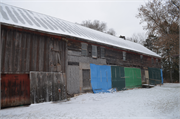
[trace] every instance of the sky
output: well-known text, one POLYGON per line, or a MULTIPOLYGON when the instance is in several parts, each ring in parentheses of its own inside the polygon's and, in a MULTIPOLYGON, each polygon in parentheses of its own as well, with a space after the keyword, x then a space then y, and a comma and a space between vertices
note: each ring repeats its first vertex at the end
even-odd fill
POLYGON ((75 23, 80 23, 85 20, 98 20, 107 24, 107 29, 113 28, 116 32, 116 36, 118 36, 122 35, 126 37, 132 37, 133 34, 139 34, 137 33, 145 34, 146 32, 147 31, 143 30, 143 25, 144 27, 146 23, 140 24, 140 19, 136 18, 136 16, 138 13, 138 9, 140 6, 145 4, 146 0, 0 0, 0 2, 11 5, 26 9, 40 13, 48 15, 62 19, 68 21, 75 23))

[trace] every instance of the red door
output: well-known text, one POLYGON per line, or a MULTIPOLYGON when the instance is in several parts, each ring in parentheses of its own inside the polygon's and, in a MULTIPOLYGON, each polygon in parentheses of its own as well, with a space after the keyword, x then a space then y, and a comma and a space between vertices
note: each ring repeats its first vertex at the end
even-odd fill
POLYGON ((1 83, 1 107, 6 107, 22 105, 29 105, 30 103, 30 84, 29 75, 27 74, 2 74, 1 77, 2 78, 1 83))

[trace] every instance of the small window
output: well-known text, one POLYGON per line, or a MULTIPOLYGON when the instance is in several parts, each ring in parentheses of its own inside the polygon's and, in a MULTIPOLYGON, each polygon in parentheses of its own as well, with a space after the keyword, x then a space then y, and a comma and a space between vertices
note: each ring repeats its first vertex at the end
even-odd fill
POLYGON ((105 48, 103 47, 101 47, 101 58, 105 58, 105 48))
POLYGON ((140 55, 140 59, 142 60, 143 59, 143 55, 140 55))
POLYGON ((81 43, 81 52, 82 56, 87 56, 87 44, 85 43, 81 43))
POLYGON ((93 45, 92 45, 92 56, 93 58, 97 58, 97 46, 93 45))
POLYGON ((156 59, 156 63, 158 63, 158 59, 156 59))
POLYGON ((126 53, 127 52, 123 51, 123 61, 127 60, 126 59, 126 53))
POLYGON ((153 58, 151 58, 152 63, 153 65, 153 58))

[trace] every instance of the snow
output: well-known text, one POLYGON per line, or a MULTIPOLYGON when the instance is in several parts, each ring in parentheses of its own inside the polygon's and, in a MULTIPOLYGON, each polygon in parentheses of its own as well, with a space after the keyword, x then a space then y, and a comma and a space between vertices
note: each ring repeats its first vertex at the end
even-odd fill
POLYGON ((155 86, 155 85, 143 84, 141 85, 148 86, 155 86))
POLYGON ((34 104, 27 106, 15 107, 3 109, 0 111, 1 119, 10 118, 17 119, 15 118, 22 119, 32 119, 36 118, 41 119, 47 119, 51 118, 54 119, 58 118, 63 119, 82 119, 86 118, 91 119, 110 119, 108 118, 117 119, 180 119, 180 107, 179 103, 180 99, 180 84, 174 84, 166 83, 161 86, 156 86, 153 88, 136 88, 132 90, 128 90, 110 93, 106 93, 94 94, 91 93, 83 94, 79 96, 71 98, 70 101, 48 102, 44 103, 34 104))
POLYGON ((133 51, 144 54, 149 55, 160 58, 160 56, 154 52, 141 45, 140 44, 125 40, 121 38, 117 37, 88 28, 84 27, 80 25, 56 18, 46 15, 35 12, 28 10, 9 5, 2 3, 0 3, 0 7, 2 8, 0 14, 0 22, 4 24, 7 24, 19 27, 25 28, 47 32, 52 34, 65 35, 83 39, 90 41, 101 43, 108 45, 119 47, 124 49, 133 51))

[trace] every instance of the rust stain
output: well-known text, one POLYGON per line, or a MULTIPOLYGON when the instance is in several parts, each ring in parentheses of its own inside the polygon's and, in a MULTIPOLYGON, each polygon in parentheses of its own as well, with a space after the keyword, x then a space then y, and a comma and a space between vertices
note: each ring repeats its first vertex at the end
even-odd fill
POLYGON ((2 74, 1 77, 2 77, 1 84, 1 106, 2 108, 6 107, 22 105, 26 105, 30 104, 30 84, 29 75, 27 74, 2 74))

